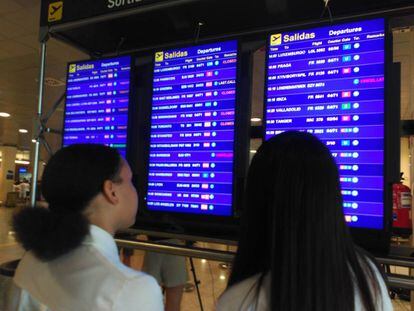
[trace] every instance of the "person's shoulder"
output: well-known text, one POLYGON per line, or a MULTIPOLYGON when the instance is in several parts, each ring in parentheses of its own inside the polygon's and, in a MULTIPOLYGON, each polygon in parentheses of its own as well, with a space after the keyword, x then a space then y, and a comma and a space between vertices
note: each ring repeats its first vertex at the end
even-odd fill
POLYGON ((94 263, 94 271, 100 275, 105 275, 104 282, 107 282, 108 286, 114 289, 112 293, 114 301, 114 306, 113 310, 135 310, 138 306, 140 310, 153 311, 163 310, 163 300, 161 290, 157 282, 153 277, 142 272, 128 267, 119 260, 114 258, 105 256, 94 247, 86 244, 79 248, 80 254, 85 255, 84 250, 88 252, 91 263, 94 263))
POLYGON ((258 274, 237 283, 226 289, 224 293, 220 297, 217 303, 217 311, 247 310, 252 303, 256 293, 258 281, 260 276, 258 274))
POLYGON ((388 287, 386 281, 387 283, 387 277, 378 269, 380 269, 374 262, 370 261, 369 260, 369 265, 370 263, 371 267, 374 272, 376 281, 377 281, 378 286, 378 290, 377 294, 379 295, 376 300, 377 306, 377 310, 385 310, 383 311, 393 310, 393 308, 392 303, 390 299, 388 287))
POLYGON ((120 262, 117 266, 117 270, 124 276, 127 281, 136 282, 141 282, 145 283, 147 282, 151 284, 155 281, 155 285, 157 285, 157 283, 153 277, 149 275, 144 272, 133 269, 127 266, 120 262))
POLYGON ((29 252, 25 252, 18 265, 15 272, 14 277, 14 281, 18 286, 23 287, 22 285, 23 285, 25 281, 29 276, 30 272, 33 271, 33 265, 37 265, 39 261, 37 259, 35 256, 33 256, 32 252, 28 251, 29 252))
POLYGON ((386 286, 386 276, 383 271, 381 271, 382 268, 380 267, 375 258, 370 255, 362 254, 362 255, 365 260, 365 270, 369 269, 372 274, 373 280, 374 281, 380 285, 382 285, 386 286))
POLYGON ((131 310, 139 306, 140 310, 151 311, 163 311, 164 309, 162 292, 160 287, 155 279, 151 276, 139 271, 135 271, 134 275, 130 275, 129 279, 125 279, 124 283, 118 295, 114 306, 114 310, 131 310))
MULTIPOLYGON (((384 311, 393 310, 392 302, 391 302, 388 289, 387 282, 387 277, 381 270, 381 268, 376 261, 375 258, 365 252, 361 252, 362 258, 364 258, 367 265, 369 266, 364 268, 371 270, 365 275, 371 275, 370 279, 368 283, 372 292, 376 306, 376 310, 380 311, 384 311)), ((360 293, 356 291, 355 302, 355 310, 360 310, 361 300, 360 293)))
POLYGON ((160 287, 154 277, 143 272, 134 270, 134 271, 133 275, 130 275, 130 276, 126 282, 133 286, 137 286, 141 287, 144 286, 147 288, 155 288, 159 289, 160 287))

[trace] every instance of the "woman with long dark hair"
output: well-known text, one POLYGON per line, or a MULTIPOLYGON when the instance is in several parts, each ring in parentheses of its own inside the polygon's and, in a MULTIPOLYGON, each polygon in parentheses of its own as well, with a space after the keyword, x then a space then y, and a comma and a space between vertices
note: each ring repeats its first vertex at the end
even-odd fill
POLYGON ((218 302, 217 310, 253 310, 314 311, 393 310, 383 277, 371 258, 363 251, 354 245, 345 221, 342 206, 342 199, 337 166, 330 152, 324 144, 310 134, 297 132, 285 132, 270 139, 261 146, 252 160, 248 175, 246 193, 246 204, 242 220, 242 230, 237 253, 227 289, 218 302))
POLYGON ((115 149, 100 145, 85 144, 69 146, 58 151, 49 161, 44 171, 42 179, 42 193, 49 206, 45 208, 28 208, 16 215, 13 224, 18 240, 27 251, 17 269, 14 280, 17 286, 51 310, 89 310, 151 310, 158 311, 163 310, 162 291, 153 277, 126 267, 121 263, 113 236, 116 231, 127 228, 134 223, 138 205, 136 190, 131 181, 132 174, 128 164, 115 149))

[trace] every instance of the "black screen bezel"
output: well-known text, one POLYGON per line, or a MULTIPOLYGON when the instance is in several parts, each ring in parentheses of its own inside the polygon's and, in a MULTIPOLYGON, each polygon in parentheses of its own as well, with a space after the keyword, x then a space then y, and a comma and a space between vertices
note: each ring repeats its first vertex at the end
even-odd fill
MULTIPOLYGON (((351 17, 342 19, 334 24, 336 25, 345 24, 351 22, 366 21, 380 18, 384 20, 384 32, 385 36, 384 51, 385 54, 384 63, 384 160, 383 177, 384 175, 384 188, 383 229, 376 229, 349 227, 350 231, 355 243, 368 250, 376 254, 384 254, 388 253, 390 244, 392 220, 392 185, 395 181, 397 175, 395 163, 399 163, 399 157, 396 153, 394 144, 395 140, 399 140, 399 135, 392 129, 393 124, 397 125, 399 121, 399 115, 396 116, 395 110, 399 109, 392 110, 390 106, 392 95, 391 77, 392 69, 392 38, 388 18, 383 16, 371 16, 368 18, 361 18, 351 17)), ((264 141, 266 135, 266 117, 267 97, 269 56, 270 36, 276 31, 280 32, 297 31, 306 31, 311 29, 333 25, 332 22, 317 22, 303 27, 289 27, 276 29, 267 33, 266 50, 264 94, 263 117, 263 127, 262 136, 264 141)))
MULTIPOLYGON (((143 159, 146 163, 145 170, 141 170, 140 175, 141 182, 137 182, 141 193, 140 198, 140 205, 135 228, 158 229, 161 231, 166 231, 204 235, 212 237, 220 237, 233 240, 237 239, 239 224, 239 216, 241 208, 241 194, 244 188, 245 172, 247 168, 246 159, 248 159, 248 144, 242 136, 242 134, 249 125, 247 122, 250 109, 250 99, 248 95, 250 91, 241 92, 243 66, 250 62, 244 60, 242 50, 242 43, 239 38, 229 37, 229 38, 218 40, 204 40, 196 43, 188 44, 184 44, 158 48, 150 51, 152 58, 152 65, 150 77, 146 77, 151 80, 151 95, 145 104, 150 106, 149 110, 150 114, 148 118, 148 129, 151 125, 151 117, 153 78, 153 71, 155 67, 155 52, 162 50, 167 50, 194 47, 212 43, 219 43, 233 40, 237 42, 237 60, 236 87, 234 137, 235 137, 233 149, 234 154, 233 165, 232 213, 228 216, 207 215, 175 212, 157 211, 147 209, 145 197, 147 192, 147 185, 149 166, 149 154, 150 130, 146 130, 146 135, 145 139, 148 143, 143 152, 143 159), (242 96, 246 94, 242 94, 247 92, 247 96, 242 96)), ((244 84, 248 83, 250 86, 250 80, 244 84)))
POLYGON ((127 135, 126 141, 125 156, 127 161, 129 162, 129 154, 131 153, 130 146, 131 146, 130 141, 130 127, 133 121, 131 109, 135 107, 131 103, 133 98, 132 94, 134 90, 133 87, 133 79, 134 75, 133 73, 134 69, 133 64, 133 59, 134 59, 133 55, 126 54, 124 55, 119 55, 111 57, 93 58, 71 62, 66 63, 66 81, 64 99, 63 119, 62 128, 61 146, 63 147, 64 139, 66 131, 65 132, 66 110, 66 100, 68 83, 67 83, 69 76, 69 66, 73 64, 77 64, 75 65, 97 61, 102 61, 114 59, 122 57, 129 57, 129 64, 130 68, 129 75, 129 82, 128 105, 128 115, 126 135, 127 135))

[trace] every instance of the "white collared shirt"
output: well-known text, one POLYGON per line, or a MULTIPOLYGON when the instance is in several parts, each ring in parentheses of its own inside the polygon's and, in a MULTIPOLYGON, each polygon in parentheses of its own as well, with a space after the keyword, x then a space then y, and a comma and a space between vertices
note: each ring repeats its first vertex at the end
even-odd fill
POLYGON ((120 260, 114 239, 108 232, 96 226, 90 225, 90 234, 86 237, 81 246, 69 253, 57 259, 47 262, 40 261, 30 252, 26 252, 18 267, 14 279, 16 285, 29 293, 34 298, 54 311, 104 311, 109 310, 114 311, 121 310, 164 311, 162 292, 154 278, 144 273, 131 269, 123 264, 120 260))
MULTIPOLYGON (((266 311, 271 309, 268 304, 270 300, 270 277, 268 273, 264 278, 262 288, 260 288, 258 298, 256 298, 257 290, 257 286, 260 275, 257 274, 228 288, 218 300, 216 308, 217 311, 266 311)), ((376 297, 375 304, 375 310, 380 311, 392 311, 393 309, 392 303, 390 299, 387 287, 380 273, 375 265, 369 261, 370 264, 374 272, 379 288, 379 297, 376 297)), ((355 305, 354 311, 364 311, 363 303, 359 292, 356 288, 354 289, 355 297, 354 303, 355 305)))

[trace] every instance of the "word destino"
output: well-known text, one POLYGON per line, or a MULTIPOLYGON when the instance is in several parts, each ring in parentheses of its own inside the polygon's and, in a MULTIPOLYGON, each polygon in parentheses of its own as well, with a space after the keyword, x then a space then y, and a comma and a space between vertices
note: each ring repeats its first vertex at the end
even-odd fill
POLYGON ((109 9, 116 8, 131 4, 142 2, 144 0, 107 0, 107 6, 109 9))

